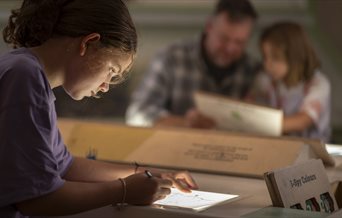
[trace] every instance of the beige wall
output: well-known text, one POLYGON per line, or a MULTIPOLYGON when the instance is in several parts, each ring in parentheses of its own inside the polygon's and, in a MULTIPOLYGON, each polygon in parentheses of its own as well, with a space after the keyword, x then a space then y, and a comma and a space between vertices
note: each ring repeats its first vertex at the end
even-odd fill
POLYGON ((329 41, 329 46, 333 46, 338 51, 341 56, 342 52, 342 0, 317 0, 315 7, 315 13, 317 17, 318 26, 321 31, 329 41))

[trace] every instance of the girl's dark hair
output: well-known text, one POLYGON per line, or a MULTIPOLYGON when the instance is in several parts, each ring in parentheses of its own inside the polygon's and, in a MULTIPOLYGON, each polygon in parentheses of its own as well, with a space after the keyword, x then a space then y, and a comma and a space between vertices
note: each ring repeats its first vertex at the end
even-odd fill
POLYGON ((289 71, 285 78, 285 82, 288 86, 292 86, 297 84, 302 81, 306 82, 310 80, 313 76, 316 69, 320 68, 321 65, 319 60, 313 47, 312 46, 308 37, 302 26, 296 23, 292 22, 287 22, 285 21, 283 22, 276 23, 266 28, 263 32, 260 39, 260 47, 266 42, 271 44, 272 48, 279 54, 284 57, 289 67, 289 71))
POLYGON ((119 49, 123 52, 128 53, 135 53, 137 48, 137 37, 136 30, 128 10, 125 4, 122 0, 24 0, 20 9, 12 10, 8 23, 3 32, 4 41, 11 44, 15 47, 33 47, 41 45, 50 38, 62 36, 77 37, 87 35, 91 33, 99 33, 101 36, 100 42, 105 46, 112 46, 119 49))

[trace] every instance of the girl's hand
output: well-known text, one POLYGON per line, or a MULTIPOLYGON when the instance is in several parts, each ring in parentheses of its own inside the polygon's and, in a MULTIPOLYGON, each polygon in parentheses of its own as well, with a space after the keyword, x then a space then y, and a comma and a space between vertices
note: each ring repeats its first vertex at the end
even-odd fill
POLYGON ((147 205, 151 204, 155 201, 165 198, 171 192, 170 188, 171 188, 173 184, 171 180, 165 178, 161 178, 154 176, 150 178, 144 173, 138 173, 127 177, 124 179, 126 183, 126 199, 125 203, 136 205, 147 205))
POLYGON ((181 171, 179 172, 168 172, 160 173, 160 177, 163 179, 167 179, 171 181, 172 181, 172 186, 184 192, 191 192, 191 189, 198 189, 198 186, 188 171, 181 171))

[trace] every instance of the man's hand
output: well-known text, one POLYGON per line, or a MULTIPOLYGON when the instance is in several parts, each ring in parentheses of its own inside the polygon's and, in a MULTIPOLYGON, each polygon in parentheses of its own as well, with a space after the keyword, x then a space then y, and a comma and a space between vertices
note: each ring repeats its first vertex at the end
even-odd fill
POLYGON ((216 122, 212 119, 200 113, 197 109, 193 108, 193 109, 188 110, 185 116, 185 126, 193 128, 211 129, 216 127, 216 122))

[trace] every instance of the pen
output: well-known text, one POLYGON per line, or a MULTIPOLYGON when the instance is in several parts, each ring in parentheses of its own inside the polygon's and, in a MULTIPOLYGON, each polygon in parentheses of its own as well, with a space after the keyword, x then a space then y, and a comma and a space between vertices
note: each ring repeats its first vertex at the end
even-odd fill
POLYGON ((148 178, 152 178, 152 173, 150 171, 146 170, 145 169, 145 174, 146 174, 148 178))

